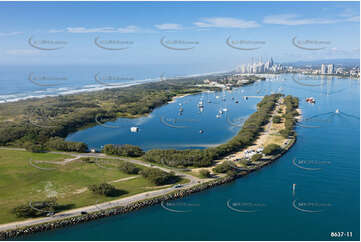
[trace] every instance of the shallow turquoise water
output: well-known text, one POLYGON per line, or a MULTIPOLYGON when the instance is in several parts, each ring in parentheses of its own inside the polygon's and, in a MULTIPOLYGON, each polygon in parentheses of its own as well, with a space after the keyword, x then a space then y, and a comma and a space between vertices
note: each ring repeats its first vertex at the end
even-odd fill
MULTIPOLYGON (((359 109, 359 92, 360 88, 358 80, 329 78, 324 80, 322 87, 303 86, 294 82, 291 75, 282 75, 271 81, 261 82, 245 88, 242 94, 239 89, 227 94, 228 107, 232 119, 249 115, 255 110, 255 104, 260 100, 250 99, 246 102, 241 99, 239 104, 229 101, 231 96, 254 95, 262 88, 261 95, 275 91, 282 87, 283 93, 300 96, 300 104, 305 118, 320 114, 322 115, 304 124, 314 128, 297 127, 298 140, 289 152, 271 165, 232 183, 214 188, 176 201, 172 204, 168 204, 169 208, 190 211, 185 213, 173 213, 159 205, 128 214, 111 217, 79 225, 19 238, 23 240, 248 240, 336 240, 330 236, 330 232, 352 232, 352 238, 342 237, 346 239, 359 240, 360 188, 360 135, 359 109), (320 168, 319 170, 305 170, 293 165, 293 159, 306 161, 303 167, 320 168), (304 97, 314 96, 317 102, 314 106, 306 103, 304 97), (227 203, 234 208, 241 210, 257 210, 250 213, 237 212, 227 207, 227 203), (339 108, 340 114, 326 114, 339 108), (296 184, 295 194, 292 193, 292 184, 296 184)), ((199 115, 196 105, 202 95, 196 95, 179 99, 174 103, 157 109, 148 120, 139 125, 142 131, 132 137, 127 127, 124 132, 109 128, 96 127, 81 131, 69 137, 70 140, 82 140, 96 147, 106 143, 130 143, 139 145, 147 149, 155 146, 185 148, 185 144, 204 147, 208 144, 221 143, 230 138, 238 131, 239 127, 230 126, 224 117, 216 120, 215 116, 219 106, 211 104, 206 105, 204 112, 199 115), (193 128, 176 129, 165 126, 159 121, 159 117, 174 118, 177 114, 178 102, 186 102, 184 110, 184 118, 200 119, 204 122, 195 122, 193 128), (202 135, 198 133, 199 128, 206 130, 202 135)))

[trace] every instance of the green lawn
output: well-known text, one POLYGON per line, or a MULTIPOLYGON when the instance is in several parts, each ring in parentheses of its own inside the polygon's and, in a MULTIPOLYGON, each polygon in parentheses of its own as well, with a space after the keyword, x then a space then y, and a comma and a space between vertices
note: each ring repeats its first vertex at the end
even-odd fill
MULTIPOLYGON (((87 163, 79 159, 64 165, 45 163, 41 163, 38 161, 61 161, 71 156, 47 153, 37 154, 24 151, 0 150, 0 224, 14 221, 23 220, 23 218, 18 218, 10 212, 15 206, 33 201, 37 201, 56 196, 57 200, 60 205, 66 205, 72 208, 75 208, 102 202, 121 198, 143 192, 160 189, 139 175, 130 175, 123 173, 117 169, 118 164, 123 161, 117 160, 99 160, 98 163, 87 163), (105 182, 110 183, 119 189, 127 191, 127 193, 117 197, 108 197, 95 195, 86 189, 88 185, 102 183, 105 182), (33 166, 29 162, 30 158, 36 166, 43 168, 57 168, 52 170, 42 170, 33 166), (137 176, 131 180, 118 181, 116 180, 137 176)), ((185 183, 185 179, 177 183, 185 183)))

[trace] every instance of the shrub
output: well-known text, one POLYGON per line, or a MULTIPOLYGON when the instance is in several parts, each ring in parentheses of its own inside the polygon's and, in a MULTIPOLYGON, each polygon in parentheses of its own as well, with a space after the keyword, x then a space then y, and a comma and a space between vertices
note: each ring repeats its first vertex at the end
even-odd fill
POLYGON ((200 176, 203 178, 207 178, 211 177, 211 174, 209 170, 203 169, 199 171, 200 176))
POLYGON ((274 116, 272 120, 273 120, 274 123, 280 123, 281 121, 281 117, 277 115, 275 116, 274 116))
POLYGON ((26 143, 25 145, 25 149, 30 152, 37 153, 43 153, 47 151, 45 147, 43 145, 39 144, 26 143))
POLYGON ((223 163, 218 165, 212 169, 214 172, 219 173, 227 173, 227 171, 234 170, 235 170, 234 165, 229 162, 226 161, 224 162, 223 163))
POLYGON ((262 157, 262 154, 254 154, 251 159, 253 161, 257 161, 261 159, 262 159, 263 155, 262 157))
POLYGON ((117 145, 107 144, 106 146, 105 144, 103 151, 105 154, 112 155, 126 156, 133 157, 139 157, 143 155, 144 153, 142 149, 140 147, 132 145, 127 144, 123 145, 117 145))
POLYGON ((17 217, 30 218, 44 216, 50 212, 56 212, 57 210, 58 205, 56 201, 56 199, 50 199, 48 200, 31 202, 15 207, 12 211, 17 217))
POLYGON ((265 155, 275 155, 281 152, 281 150, 282 150, 280 146, 276 144, 271 144, 267 145, 264 149, 263 152, 265 155))
POLYGON ((172 173, 169 173, 156 168, 144 168, 146 169, 142 169, 141 174, 143 177, 151 181, 153 184, 158 185, 164 185, 173 183, 179 180, 179 178, 172 173))
POLYGON ((88 186, 88 189, 94 193, 97 194, 106 196, 110 196, 110 197, 114 196, 118 196, 125 193, 125 191, 120 190, 116 189, 113 185, 107 183, 103 183, 101 184, 97 184, 88 186))
POLYGON ((127 174, 138 174, 140 170, 140 168, 139 168, 133 164, 129 162, 123 162, 119 165, 119 169, 123 172, 127 174))

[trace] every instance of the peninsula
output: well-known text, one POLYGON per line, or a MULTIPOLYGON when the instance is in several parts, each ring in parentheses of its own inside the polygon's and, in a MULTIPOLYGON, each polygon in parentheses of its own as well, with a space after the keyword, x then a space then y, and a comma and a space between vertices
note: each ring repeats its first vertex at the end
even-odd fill
MULTIPOLYGON (((0 206, 4 212, 0 217, 0 238, 5 239, 21 235, 48 230, 112 215, 124 213, 172 199, 180 198, 199 191, 232 181, 264 166, 277 159, 293 145, 297 136, 293 130, 296 122, 298 103, 298 98, 279 94, 266 95, 257 105, 257 111, 246 120, 238 134, 226 143, 215 147, 205 149, 169 150, 154 149, 144 152, 138 146, 106 144, 101 153, 89 153, 85 144, 76 142, 67 142, 63 139, 69 133, 89 125, 94 125, 94 117, 100 113, 106 121, 118 117, 134 117, 149 113, 156 107, 166 103, 176 96, 195 93, 216 88, 203 85, 204 77, 197 80, 192 79, 186 80, 181 84, 171 85, 167 81, 153 85, 145 84, 125 89, 108 89, 100 92, 80 94, 61 97, 38 99, 0 105, 1 125, 0 174, 8 177, 0 186, 3 196, 0 206), (27 117, 27 112, 38 116, 30 121, 27 117), (135 94, 134 100, 128 93, 135 94)), ((206 77, 215 80, 220 77, 206 77)))

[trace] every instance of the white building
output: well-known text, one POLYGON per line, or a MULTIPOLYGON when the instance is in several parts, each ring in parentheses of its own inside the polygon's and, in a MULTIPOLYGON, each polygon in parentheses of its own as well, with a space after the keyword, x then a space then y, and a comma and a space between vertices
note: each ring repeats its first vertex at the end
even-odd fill
POLYGON ((321 67, 321 74, 327 74, 327 68, 325 64, 322 64, 321 67))
POLYGON ((329 74, 333 74, 334 72, 334 65, 333 64, 329 64, 328 66, 328 70, 327 73, 329 74))

